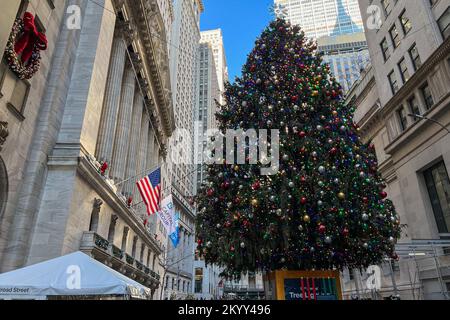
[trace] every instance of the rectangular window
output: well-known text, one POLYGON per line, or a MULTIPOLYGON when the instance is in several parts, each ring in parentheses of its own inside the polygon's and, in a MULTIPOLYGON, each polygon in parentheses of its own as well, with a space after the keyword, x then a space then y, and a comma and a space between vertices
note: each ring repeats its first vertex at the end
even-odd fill
POLYGON ((422 65, 422 64, 418 50, 416 44, 415 44, 409 49, 409 53, 414 67, 414 71, 417 71, 422 65))
POLYGON ((384 61, 387 61, 389 59, 390 55, 388 43, 386 38, 384 38, 380 44, 381 49, 384 59, 384 61))
POLYGON ((202 293, 203 275, 203 269, 201 268, 195 268, 195 293, 202 293))
POLYGON ((395 24, 394 24, 389 31, 390 36, 395 50, 400 44, 400 38, 395 24))
POLYGON ((424 172, 424 176, 436 222, 439 233, 449 233, 450 227, 450 182, 444 162, 441 162, 432 167, 424 172))
POLYGON ((450 35, 450 7, 447 8, 447 9, 437 21, 442 35, 445 41, 450 35))
POLYGON ((394 71, 391 71, 389 75, 388 74, 388 79, 391 87, 392 93, 395 95, 397 92, 399 88, 398 89, 398 84, 394 71))
MULTIPOLYGON (((421 115, 421 113, 417 100, 415 96, 413 96, 408 99, 408 105, 410 110, 412 114, 417 115, 421 115)), ((415 121, 418 119, 414 118, 415 121)))
POLYGON ((410 20, 406 15, 406 10, 404 10, 399 17, 400 23, 401 21, 402 29, 405 35, 409 33, 409 32, 412 28, 412 25, 410 20))
POLYGON ((402 58, 398 64, 398 66, 401 76, 403 83, 407 82, 408 81, 410 77, 409 72, 407 67, 405 58, 402 58))
POLYGON ((404 108, 401 106, 397 111, 397 113, 399 121, 401 131, 402 131, 406 130, 407 126, 407 116, 404 108))
POLYGON ((382 5, 386 16, 388 16, 391 12, 392 10, 390 0, 382 0, 382 5))
POLYGON ((422 96, 425 102, 425 105, 427 110, 431 108, 434 104, 434 102, 429 85, 426 82, 426 84, 422 86, 420 90, 421 90, 422 96))

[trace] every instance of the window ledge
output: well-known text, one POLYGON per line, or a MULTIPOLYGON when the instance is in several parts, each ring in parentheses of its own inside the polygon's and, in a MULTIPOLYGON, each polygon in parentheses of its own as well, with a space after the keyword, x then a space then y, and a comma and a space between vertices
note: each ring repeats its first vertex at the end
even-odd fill
POLYGON ((12 103, 8 102, 7 105, 8 110, 21 122, 25 120, 25 117, 22 112, 19 111, 12 103))

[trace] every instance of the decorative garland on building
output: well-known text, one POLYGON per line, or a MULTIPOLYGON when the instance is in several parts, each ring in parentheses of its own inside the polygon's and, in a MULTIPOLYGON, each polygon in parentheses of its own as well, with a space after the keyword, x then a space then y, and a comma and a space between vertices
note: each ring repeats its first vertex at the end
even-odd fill
POLYGON ((11 70, 21 79, 31 79, 38 70, 39 70, 41 57, 40 52, 47 49, 47 39, 44 33, 38 31, 35 24, 35 19, 32 13, 26 12, 24 15, 23 19, 17 18, 14 23, 5 51, 5 58, 11 70))

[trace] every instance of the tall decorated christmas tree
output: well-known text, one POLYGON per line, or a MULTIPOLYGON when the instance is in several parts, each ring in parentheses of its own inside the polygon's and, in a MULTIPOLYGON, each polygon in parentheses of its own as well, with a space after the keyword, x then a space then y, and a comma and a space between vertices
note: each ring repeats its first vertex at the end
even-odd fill
POLYGON ((322 270, 365 267, 382 262, 385 257, 393 257, 395 244, 400 235, 400 222, 391 201, 386 199, 385 186, 379 173, 373 146, 360 141, 357 127, 352 120, 354 109, 344 104, 342 88, 330 74, 329 66, 324 64, 314 42, 307 39, 299 27, 291 25, 282 19, 277 19, 261 34, 243 69, 242 77, 226 87, 225 102, 217 115, 221 131, 241 129, 279 129, 279 171, 273 175, 261 175, 262 164, 233 164, 226 162, 208 166, 208 178, 197 198, 198 210, 196 225, 198 252, 207 262, 223 266, 228 277, 237 277, 244 272, 283 270, 322 270))

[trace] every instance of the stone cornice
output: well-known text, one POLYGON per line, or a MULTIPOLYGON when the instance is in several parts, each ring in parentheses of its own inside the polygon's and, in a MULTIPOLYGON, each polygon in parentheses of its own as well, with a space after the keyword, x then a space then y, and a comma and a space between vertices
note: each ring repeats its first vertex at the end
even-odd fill
MULTIPOLYGON (((383 124, 383 119, 381 110, 378 105, 375 104, 370 108, 368 112, 366 112, 364 116, 357 124, 360 128, 360 131, 362 136, 366 136, 368 132, 375 130, 381 125, 383 124)), ((373 136, 370 133, 369 136, 373 136)))
POLYGON ((126 0, 128 4, 127 7, 129 11, 133 13, 133 17, 140 32, 140 38, 146 52, 147 59, 144 63, 149 71, 147 76, 151 85, 152 96, 155 99, 154 104, 162 120, 163 129, 166 136, 170 137, 175 128, 175 124, 172 103, 169 63, 169 56, 167 51, 166 32, 163 20, 157 4, 155 0, 138 0, 141 5, 136 5, 137 0, 126 0))
POLYGON ((146 104, 150 115, 153 115, 154 119, 153 125, 159 140, 163 146, 166 142, 167 138, 170 137, 175 129, 175 123, 172 102, 172 98, 169 65, 169 56, 167 51, 166 32, 159 8, 155 0, 115 0, 115 6, 116 10, 121 10, 126 21, 119 23, 131 26, 130 33, 135 40, 141 45, 136 46, 139 51, 136 57, 132 57, 132 61, 145 80, 147 85, 143 89, 149 98, 146 104))
MULTIPOLYGON (((443 129, 437 126, 433 123, 429 121, 423 120, 419 120, 410 126, 409 127, 386 146, 385 151, 388 154, 393 154, 399 150, 403 146, 407 143, 411 142, 411 140, 419 136, 421 136, 425 128, 432 127, 436 127, 436 130, 433 136, 440 133, 443 129)), ((450 93, 448 93, 431 109, 423 115, 433 119, 438 119, 444 112, 448 112, 448 105, 450 98, 450 93)), ((426 138, 428 139, 433 138, 430 136, 426 138)), ((444 123, 445 126, 449 124, 444 123)))
POLYGON ((428 75, 437 64, 442 61, 443 58, 450 53, 450 38, 448 38, 438 48, 412 76, 388 102, 383 108, 383 117, 387 116, 391 113, 393 109, 397 108, 404 100, 408 98, 415 89, 417 87, 426 79, 428 75))

